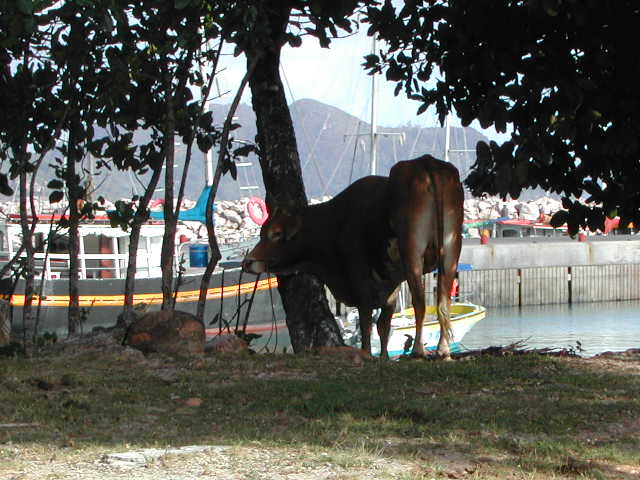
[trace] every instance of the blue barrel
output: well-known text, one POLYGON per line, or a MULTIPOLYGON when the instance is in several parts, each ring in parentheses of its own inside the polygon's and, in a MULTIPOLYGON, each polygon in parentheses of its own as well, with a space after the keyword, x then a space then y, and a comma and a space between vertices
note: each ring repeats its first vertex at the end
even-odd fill
POLYGON ((190 267, 206 267, 208 262, 208 245, 204 244, 194 244, 190 246, 190 267))

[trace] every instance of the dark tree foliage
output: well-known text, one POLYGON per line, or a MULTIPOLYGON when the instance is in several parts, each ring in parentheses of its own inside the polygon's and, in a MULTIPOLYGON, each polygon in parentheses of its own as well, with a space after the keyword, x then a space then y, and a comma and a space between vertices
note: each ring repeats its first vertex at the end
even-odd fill
POLYGON ((370 33, 378 33, 390 46, 381 56, 368 56, 366 64, 370 70, 384 70, 388 79, 397 83, 396 93, 404 89, 407 95, 421 103, 419 113, 434 105, 441 120, 453 108, 465 126, 477 119, 483 128, 493 126, 501 133, 512 127, 512 140, 501 145, 478 143, 477 161, 466 183, 476 195, 483 193, 518 196, 523 188, 538 187, 564 195, 563 204, 568 211, 557 216, 556 223, 567 222, 572 233, 580 227, 601 229, 605 216, 619 215, 623 222, 640 222, 640 191, 637 180, 640 174, 640 92, 635 85, 640 73, 640 47, 631 39, 640 25, 640 4, 633 0, 542 0, 474 1, 408 0, 396 11, 388 0, 382 8, 369 8, 370 33), (579 199, 593 205, 586 206, 579 199))

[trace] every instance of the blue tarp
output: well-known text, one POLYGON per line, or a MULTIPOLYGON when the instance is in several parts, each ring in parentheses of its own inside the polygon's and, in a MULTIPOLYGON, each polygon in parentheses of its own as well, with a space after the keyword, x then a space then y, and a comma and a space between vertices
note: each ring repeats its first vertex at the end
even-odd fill
MULTIPOLYGON (((207 186, 202 191, 194 207, 188 210, 180 211, 178 219, 184 221, 198 221, 202 223, 206 223, 206 206, 211 186, 207 186)), ((164 214, 162 210, 160 211, 151 212, 150 217, 157 220, 164 220, 164 214)), ((213 208, 215 212, 215 206, 213 208)))

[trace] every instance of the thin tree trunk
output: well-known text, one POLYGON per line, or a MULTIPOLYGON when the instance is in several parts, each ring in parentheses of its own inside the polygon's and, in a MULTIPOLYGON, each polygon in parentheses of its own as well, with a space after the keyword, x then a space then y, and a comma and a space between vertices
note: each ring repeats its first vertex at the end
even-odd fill
POLYGON ((175 235, 177 228, 177 215, 174 210, 174 180, 175 148, 174 144, 175 134, 175 123, 173 95, 170 79, 165 79, 165 90, 167 94, 167 117, 164 129, 165 170, 164 215, 164 229, 161 253, 162 287, 163 300, 162 310, 171 309, 173 305, 173 268, 175 245, 175 235))
POLYGON ((140 231, 142 226, 148 217, 148 206, 151 198, 157 186, 161 173, 161 168, 159 165, 153 172, 151 178, 143 196, 140 200, 134 216, 133 223, 129 239, 129 250, 127 270, 125 282, 123 320, 128 326, 133 319, 133 300, 135 285, 135 275, 137 268, 137 252, 140 236, 140 231))
MULTIPOLYGON (((209 260, 201 281, 197 306, 196 316, 200 321, 204 321, 204 316, 207 292, 209 282, 214 269, 221 257, 213 223, 213 209, 214 201, 221 175, 221 166, 219 161, 218 163, 214 179, 212 179, 212 183, 205 209, 205 222, 208 235, 209 245, 212 254, 209 260)), ((206 110, 208 99, 216 73, 224 42, 222 35, 211 66, 211 72, 205 89, 203 90, 200 105, 198 122, 206 110)), ((179 194, 179 199, 181 199, 184 193, 184 188, 186 181, 186 173, 184 171, 179 194)), ((194 139, 192 136, 188 146, 186 162, 189 162, 191 158, 191 151, 194 139)), ((244 78, 239 88, 239 92, 243 92, 247 82, 244 78)), ((231 108, 235 110, 233 106, 238 104, 234 101, 231 108)), ((227 137, 223 133, 223 139, 227 137)), ((221 145, 221 149, 226 148, 221 145)))
MULTIPOLYGON (((22 320, 25 331, 32 323, 32 309, 34 286, 34 256, 33 237, 29 222, 29 214, 27 202, 27 188, 26 151, 22 153, 24 165, 19 175, 20 219, 21 229, 23 238, 22 239, 26 255, 24 272, 25 272, 24 294, 25 298, 24 302, 22 320)), ((34 211, 31 215, 35 215, 34 211)))
POLYGON ((228 138, 231 130, 232 119, 234 115, 247 84, 249 80, 254 73, 256 63, 254 62, 249 65, 227 114, 221 137, 219 154, 217 163, 211 188, 209 192, 205 209, 206 215, 206 225, 210 250, 211 254, 201 280, 196 316, 200 321, 204 321, 204 317, 206 302, 207 289, 213 273, 217 264, 221 258, 221 255, 215 231, 213 219, 213 207, 216 194, 222 174, 223 161, 227 153, 228 138))
MULTIPOLYGON (((23 252, 26 252, 27 261, 24 265, 11 275, 11 286, 6 299, 10 303, 12 295, 21 276, 26 272, 25 281, 25 305, 27 305, 26 298, 30 297, 28 308, 27 317, 23 317, 23 321, 30 322, 33 315, 32 305, 34 290, 33 286, 35 273, 33 255, 34 257, 33 237, 38 221, 36 213, 34 194, 37 174, 46 154, 53 148, 69 112, 68 106, 59 120, 49 143, 41 152, 31 171, 29 203, 30 207, 27 207, 26 193, 27 189, 27 174, 19 176, 19 188, 20 202, 19 206, 21 230, 23 237, 23 242, 13 256, 0 270, 0 280, 4 278, 18 262, 23 252), (32 213, 30 226, 28 220, 29 214, 29 208, 32 213), (30 287, 28 281, 28 271, 31 272, 30 287), (27 246, 32 247, 27 251, 27 246), (28 289, 31 293, 27 294, 28 289)), ((13 152, 22 151, 22 156, 16 156, 17 163, 23 162, 23 168, 27 169, 26 144, 24 144, 18 149, 13 152)), ((34 341, 37 335, 38 323, 39 318, 36 318, 33 334, 34 341)))
POLYGON ((69 275, 68 336, 78 335, 81 325, 81 318, 79 300, 80 243, 79 232, 80 212, 78 203, 81 197, 76 170, 76 164, 79 148, 77 144, 80 140, 78 135, 79 123, 79 112, 75 112, 72 117, 68 143, 68 152, 66 170, 66 182, 68 191, 69 209, 68 251, 69 255, 69 275))
MULTIPOLYGON (((263 42, 255 41, 245 51, 248 63, 257 62, 254 75, 250 78, 249 83, 252 93, 252 104, 256 117, 261 166, 266 192, 266 202, 270 210, 274 212, 279 210, 292 211, 307 204, 295 134, 279 71, 281 46, 289 19, 289 2, 262 2, 260 18, 270 26, 271 36, 263 42)), ((287 324, 294 352, 300 352, 319 346, 344 345, 339 328, 329 308, 324 287, 317 278, 309 275, 278 276, 279 288, 287 318, 287 324)))
POLYGON ((177 229, 178 218, 183 198, 185 184, 189 166, 193 136, 189 140, 187 155, 189 157, 185 161, 177 201, 174 208, 174 174, 173 170, 175 163, 175 130, 176 124, 175 111, 176 97, 180 100, 179 96, 184 95, 184 90, 189 77, 189 70, 193 61, 194 51, 189 51, 183 59, 181 64, 177 69, 177 85, 174 89, 170 72, 164 72, 164 85, 167 96, 167 118, 165 124, 164 133, 166 166, 165 175, 165 193, 164 216, 165 226, 161 254, 163 303, 162 310, 175 308, 174 284, 173 280, 174 274, 175 237, 177 229))

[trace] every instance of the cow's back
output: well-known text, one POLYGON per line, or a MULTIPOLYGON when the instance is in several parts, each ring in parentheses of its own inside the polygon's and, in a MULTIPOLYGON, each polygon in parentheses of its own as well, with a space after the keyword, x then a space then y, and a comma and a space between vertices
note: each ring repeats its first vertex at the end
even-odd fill
POLYGON ((451 163, 436 159, 430 155, 426 155, 415 159, 397 162, 391 169, 389 177, 392 190, 390 191, 396 196, 408 191, 406 189, 412 185, 426 192, 430 188, 429 184, 432 180, 437 182, 438 188, 453 189, 459 190, 461 187, 458 169, 451 163))
POLYGON ((380 208, 384 209, 388 203, 388 184, 389 178, 381 176, 369 176, 358 179, 328 202, 326 204, 337 218, 343 218, 351 220, 356 229, 362 227, 366 221, 370 221, 370 217, 379 217, 376 212, 380 213, 380 208))
MULTIPOLYGON (((307 207, 307 242, 322 256, 313 263, 319 267, 321 277, 337 298, 350 305, 361 305, 380 302, 376 299, 381 296, 372 272, 383 272, 385 256, 391 235, 389 217, 388 177, 376 176, 367 176, 356 181, 328 202, 307 207)), ((386 292, 389 288, 385 281, 381 288, 386 292)))
POLYGON ((450 163, 438 160, 428 154, 413 160, 402 161, 393 166, 390 173, 388 190, 389 194, 390 220, 393 230, 400 235, 405 235, 419 243, 427 245, 425 256, 425 268, 436 268, 435 262, 444 248, 454 252, 456 263, 461 246, 460 237, 463 219, 463 207, 464 195, 457 168, 450 163))

